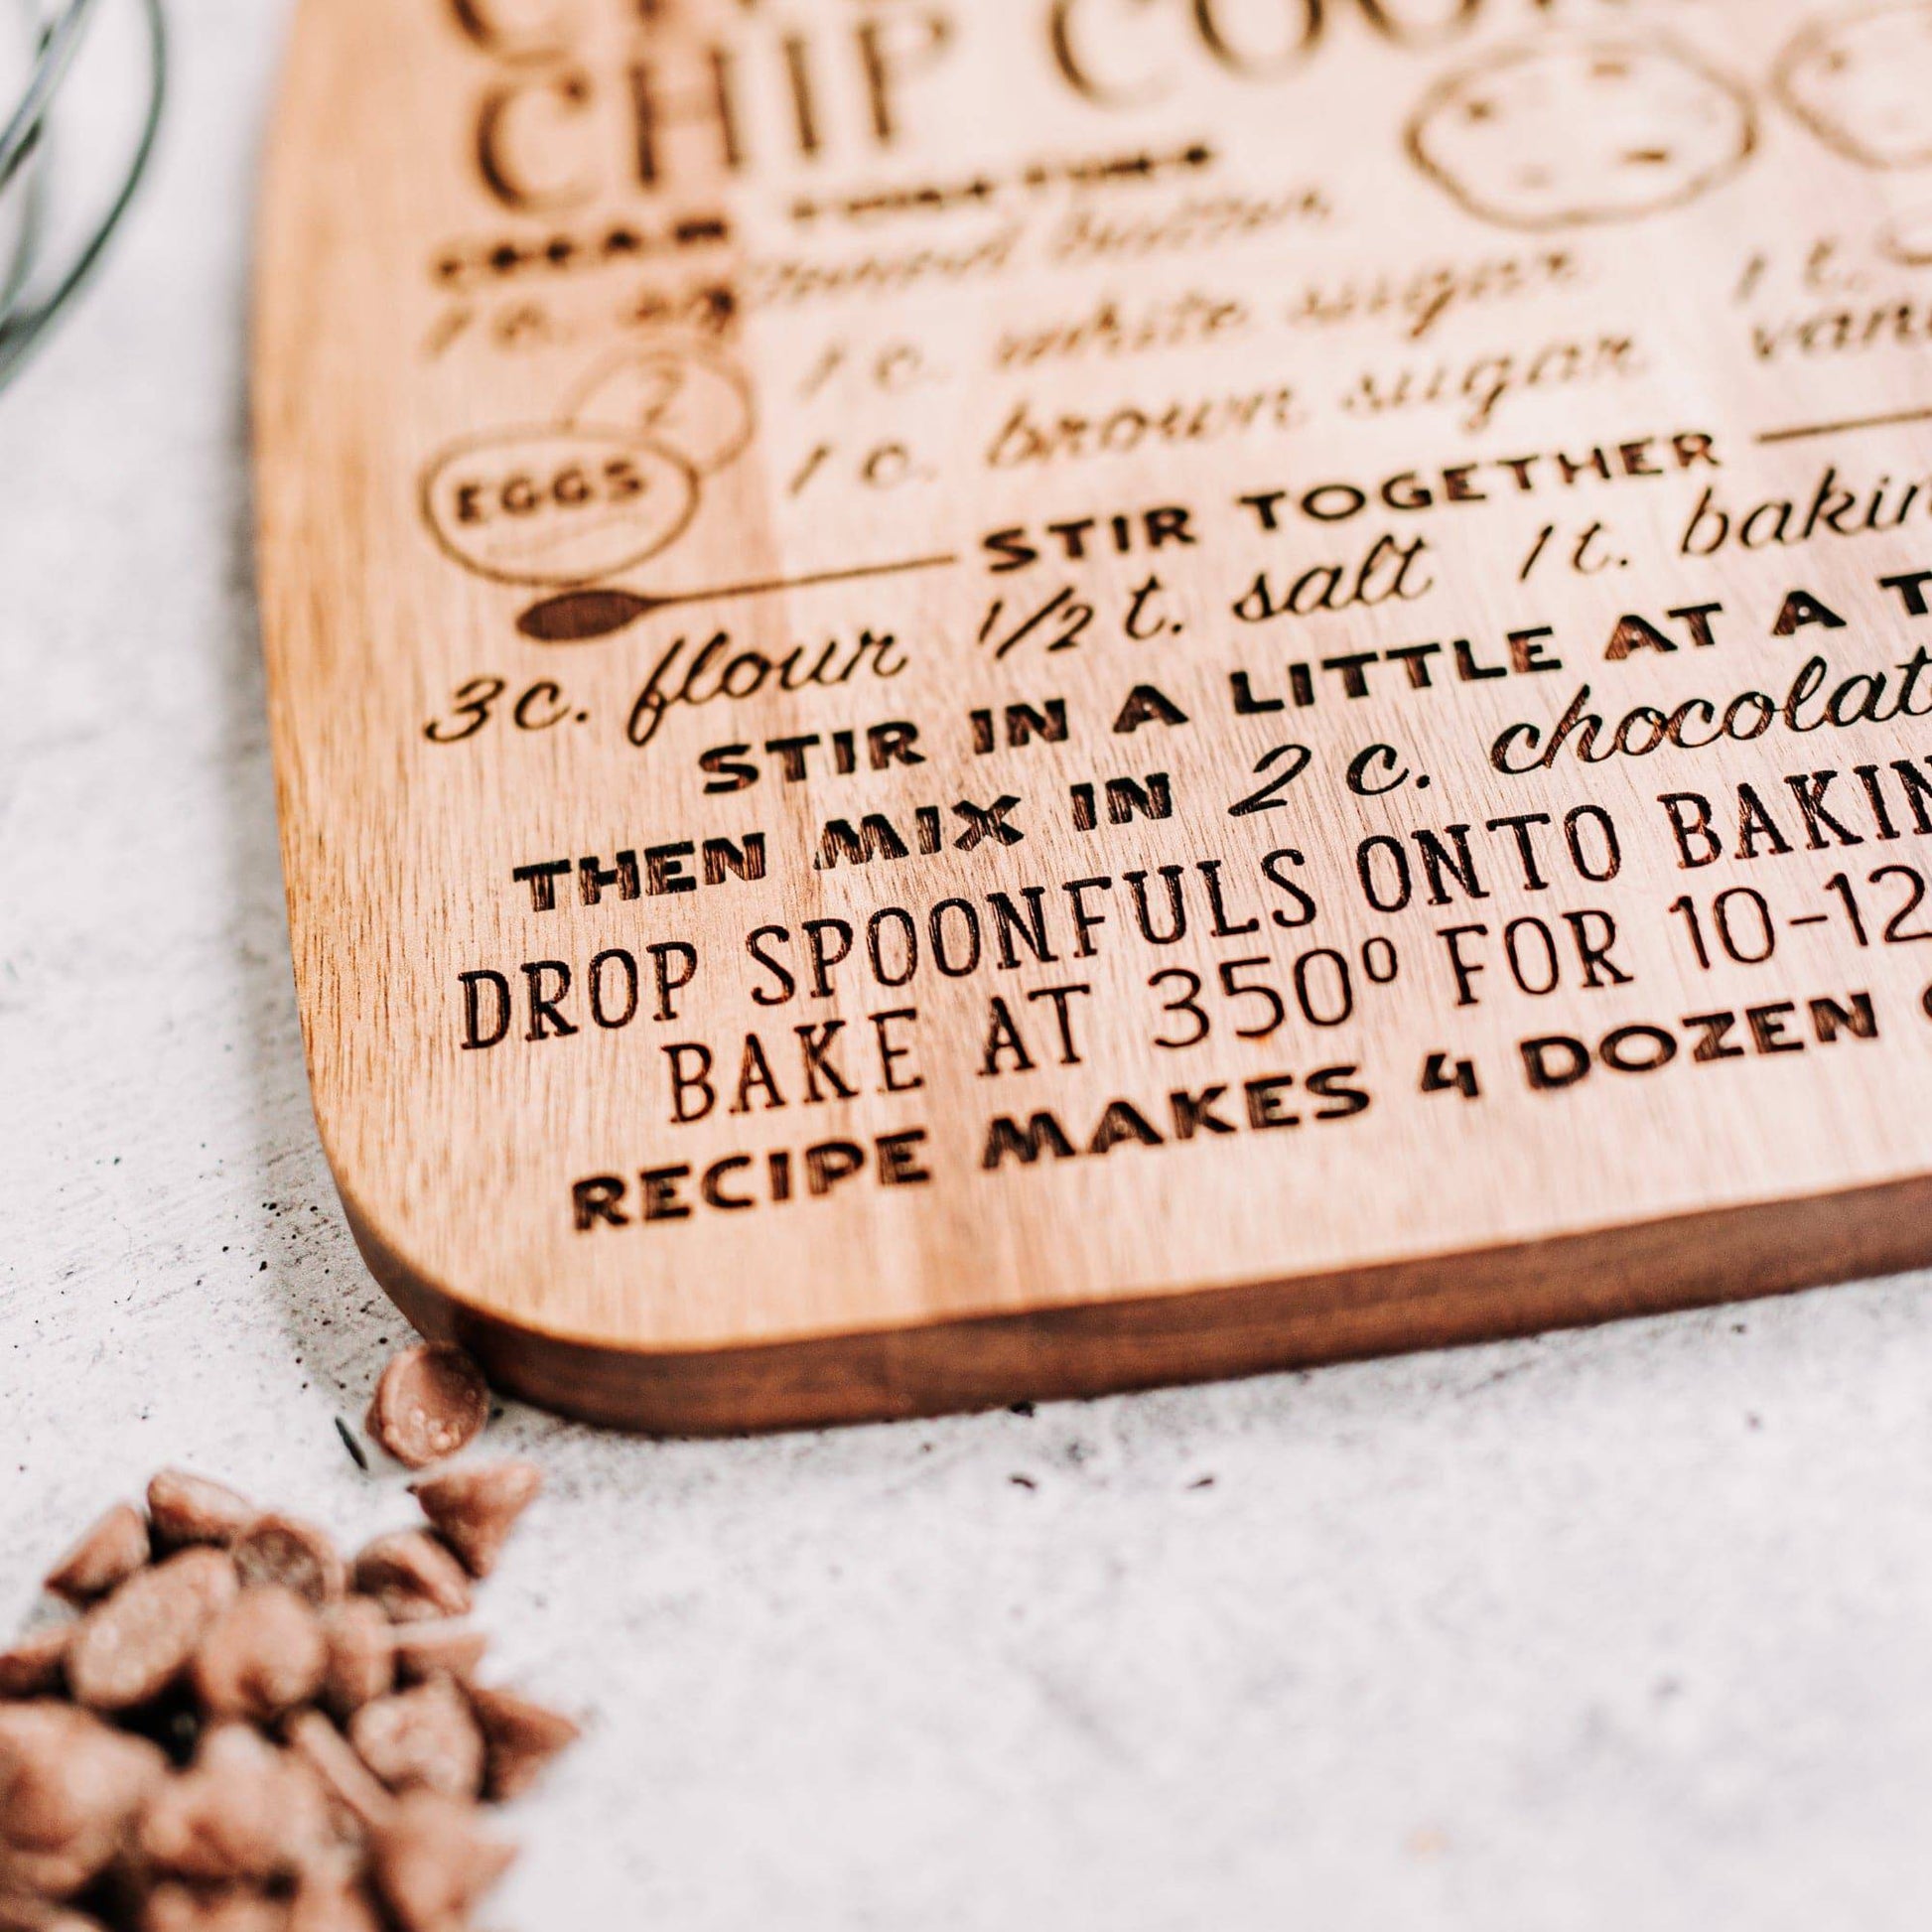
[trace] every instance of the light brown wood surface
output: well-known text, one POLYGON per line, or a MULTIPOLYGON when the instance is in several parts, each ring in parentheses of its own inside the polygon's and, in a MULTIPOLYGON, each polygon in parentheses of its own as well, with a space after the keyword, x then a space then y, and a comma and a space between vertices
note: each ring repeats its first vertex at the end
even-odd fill
POLYGON ((308 0, 293 38, 264 193, 254 398, 262 595, 295 963, 319 1126, 364 1256, 417 1324, 476 1346, 499 1384, 571 1413, 657 1429, 730 1429, 897 1415, 1452 1341, 1838 1279, 1932 1259, 1932 8, 1724 3, 1008 0, 644 6, 625 0, 308 0))

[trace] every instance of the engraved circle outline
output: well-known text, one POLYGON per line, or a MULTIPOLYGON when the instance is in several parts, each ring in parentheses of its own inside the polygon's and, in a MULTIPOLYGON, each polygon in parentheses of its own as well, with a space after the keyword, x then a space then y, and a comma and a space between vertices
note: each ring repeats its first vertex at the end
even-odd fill
POLYGON ((702 505, 702 477, 681 455, 645 438, 603 427, 554 423, 474 434, 444 447, 425 467, 418 483, 418 508, 421 519, 444 556, 478 578, 524 590, 568 590, 601 584, 633 569, 661 554, 685 534, 702 505), (459 550, 446 534, 434 508, 434 484, 451 465, 466 455, 519 439, 560 438, 568 435, 597 440, 617 449, 644 453, 661 461, 679 473, 687 485, 685 501, 672 528, 643 548, 601 569, 569 575, 506 571, 483 564, 459 550))
POLYGON ((749 449, 759 434, 754 385, 742 368, 704 349, 675 345, 654 346, 624 345, 611 352, 569 392, 563 420, 572 427, 616 427, 594 421, 586 426, 582 412, 600 387, 625 365, 665 360, 695 363, 719 377, 735 392, 742 409, 742 429, 721 453, 702 466, 675 450, 701 480, 731 466, 749 449))

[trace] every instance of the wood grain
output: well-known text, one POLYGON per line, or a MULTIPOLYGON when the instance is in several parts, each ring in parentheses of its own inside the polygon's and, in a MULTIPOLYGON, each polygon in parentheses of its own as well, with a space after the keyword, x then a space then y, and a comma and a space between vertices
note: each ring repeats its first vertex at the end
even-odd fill
POLYGON ((1251 1370, 1735 1297, 1932 1260, 1927 921, 1932 403, 1916 350, 1932 333, 1932 194, 1908 109, 1932 41, 1929 10, 1477 4, 1449 26, 1398 6, 1289 10, 1291 44, 1231 6, 529 7, 308 0, 292 44, 263 206, 255 401, 261 581, 292 937, 318 1123, 364 1257, 418 1325, 476 1345, 501 1385, 600 1421, 702 1431, 857 1419, 1251 1370))

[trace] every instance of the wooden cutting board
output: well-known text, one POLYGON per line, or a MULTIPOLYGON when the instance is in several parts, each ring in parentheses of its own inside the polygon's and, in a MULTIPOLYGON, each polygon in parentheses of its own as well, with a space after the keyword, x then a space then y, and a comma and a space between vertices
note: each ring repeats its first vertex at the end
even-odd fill
POLYGON ((362 1253, 416 1323, 470 1342, 501 1385, 578 1416, 656 1429, 723 1430, 899 1415, 1422 1346, 1799 1286, 1925 1262, 1932 1238, 1932 4, 1827 7, 1776 0, 308 0, 296 28, 264 199, 255 394, 261 581, 294 956, 319 1125, 362 1253))

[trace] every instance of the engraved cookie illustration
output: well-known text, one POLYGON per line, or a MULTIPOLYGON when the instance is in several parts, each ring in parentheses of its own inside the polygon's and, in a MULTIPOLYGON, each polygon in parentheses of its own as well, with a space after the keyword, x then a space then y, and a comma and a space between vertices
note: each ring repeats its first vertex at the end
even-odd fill
POLYGON ((1640 219, 1687 204, 1732 176, 1755 145, 1755 115, 1741 88, 1667 42, 1544 39, 1495 53, 1441 79, 1420 102, 1409 123, 1407 142, 1411 158, 1472 215, 1513 229, 1540 230, 1640 219))
POLYGON ((1891 0, 1819 19, 1799 31, 1780 58, 1772 80, 1779 98, 1813 133, 1840 154, 1869 169, 1898 169, 1932 165, 1932 5, 1920 0, 1891 0))

